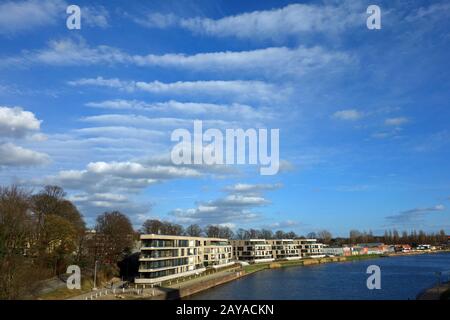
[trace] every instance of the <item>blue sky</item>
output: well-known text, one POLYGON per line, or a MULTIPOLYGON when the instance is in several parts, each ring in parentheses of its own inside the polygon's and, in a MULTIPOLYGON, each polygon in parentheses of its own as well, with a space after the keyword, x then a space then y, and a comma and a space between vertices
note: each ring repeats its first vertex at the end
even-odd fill
POLYGON ((118 208, 128 215, 137 228, 148 218, 164 219, 186 225, 192 223, 292 230, 302 234, 326 228, 336 235, 347 235, 349 229, 371 230, 380 234, 386 229, 437 231, 443 229, 450 233, 450 151, 450 69, 447 62, 450 49, 450 5, 444 1, 329 1, 301 2, 279 1, 182 1, 120 2, 78 1, 81 11, 81 30, 67 30, 66 2, 62 0, 0 2, 0 183, 16 183, 36 190, 46 182, 63 186, 91 225, 97 214, 118 208), (219 128, 280 128, 281 171, 275 176, 261 176, 256 166, 175 166, 170 161, 170 133, 177 128, 192 129, 194 119, 203 120, 205 126, 219 128), (381 31, 366 28, 366 9, 371 3, 381 6, 381 31))

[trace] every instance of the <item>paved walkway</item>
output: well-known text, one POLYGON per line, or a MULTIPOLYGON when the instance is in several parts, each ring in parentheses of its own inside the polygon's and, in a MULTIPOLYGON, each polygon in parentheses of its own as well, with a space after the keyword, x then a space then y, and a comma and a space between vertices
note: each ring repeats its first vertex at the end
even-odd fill
POLYGON ((236 273, 236 268, 225 270, 206 275, 192 276, 192 279, 181 282, 177 282, 175 278, 172 284, 161 288, 160 287, 140 289, 137 288, 132 285, 128 288, 120 288, 123 283, 112 288, 103 288, 70 298, 67 300, 105 300, 128 299, 165 299, 165 296, 168 291, 180 289, 210 280, 222 277, 228 274, 236 273))

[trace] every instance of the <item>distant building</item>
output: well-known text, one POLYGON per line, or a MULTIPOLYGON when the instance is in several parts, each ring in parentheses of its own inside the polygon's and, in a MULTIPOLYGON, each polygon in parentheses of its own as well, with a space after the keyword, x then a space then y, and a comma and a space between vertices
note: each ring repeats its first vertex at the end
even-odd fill
POLYGON ((395 245, 395 252, 408 252, 412 251, 412 247, 408 244, 398 244, 400 245, 395 245))
POLYGON ((323 254, 327 256, 344 256, 344 247, 330 246, 323 246, 323 254))
POLYGON ((364 243, 358 244, 354 247, 361 248, 367 248, 367 253, 365 254, 384 254, 390 251, 390 246, 380 242, 375 242, 377 243, 364 243))

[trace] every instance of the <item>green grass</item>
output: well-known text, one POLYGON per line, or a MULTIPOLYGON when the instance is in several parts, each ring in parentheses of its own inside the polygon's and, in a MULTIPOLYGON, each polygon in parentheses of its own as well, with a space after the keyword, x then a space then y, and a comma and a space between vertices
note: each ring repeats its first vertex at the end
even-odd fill
POLYGON ((251 273, 263 270, 263 269, 267 269, 269 268, 269 264, 264 263, 258 264, 254 263, 256 264, 247 265, 249 266, 244 266, 243 268, 246 273, 251 273))
POLYGON ((299 266, 303 266, 303 261, 301 260, 293 260, 289 261, 289 260, 287 261, 280 261, 276 262, 278 263, 283 267, 299 266))
POLYGON ((377 254, 373 254, 369 255, 361 255, 349 256, 345 257, 347 262, 348 261, 363 260, 378 258, 382 256, 383 255, 377 254))

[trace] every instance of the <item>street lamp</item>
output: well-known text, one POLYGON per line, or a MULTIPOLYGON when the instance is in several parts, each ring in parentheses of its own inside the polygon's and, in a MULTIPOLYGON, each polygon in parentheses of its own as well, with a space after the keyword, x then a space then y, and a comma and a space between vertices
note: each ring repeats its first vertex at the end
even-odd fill
POLYGON ((97 268, 98 260, 95 261, 94 274, 94 285, 93 290, 97 290, 96 283, 96 278, 97 268))

